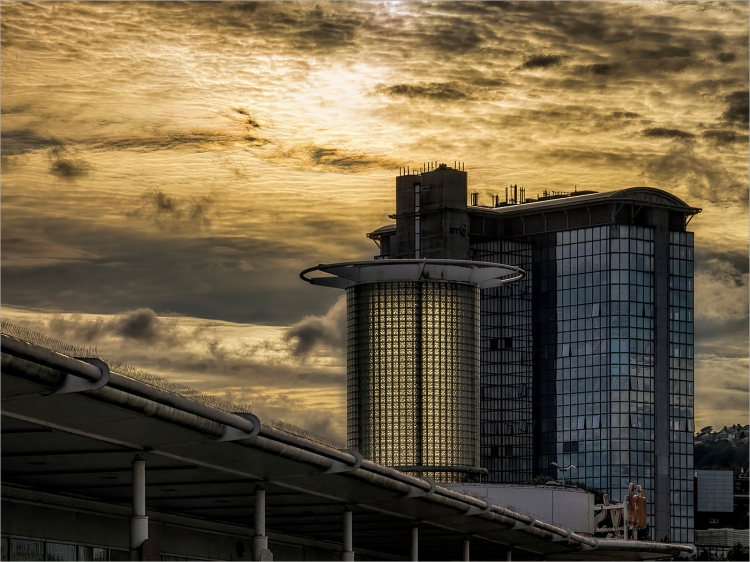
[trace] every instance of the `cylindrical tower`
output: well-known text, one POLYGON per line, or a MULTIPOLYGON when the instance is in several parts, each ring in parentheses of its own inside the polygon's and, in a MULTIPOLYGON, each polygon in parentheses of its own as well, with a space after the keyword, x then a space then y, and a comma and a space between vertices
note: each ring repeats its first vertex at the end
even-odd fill
POLYGON ((480 468, 479 355, 480 289, 520 279, 524 273, 516 267, 456 260, 378 260, 369 262, 322 265, 303 271, 300 277, 313 284, 344 288, 347 293, 347 386, 348 446, 357 449, 364 457, 381 464, 444 482, 474 482, 485 470, 480 468), (305 275, 315 270, 332 275, 310 278, 305 275))

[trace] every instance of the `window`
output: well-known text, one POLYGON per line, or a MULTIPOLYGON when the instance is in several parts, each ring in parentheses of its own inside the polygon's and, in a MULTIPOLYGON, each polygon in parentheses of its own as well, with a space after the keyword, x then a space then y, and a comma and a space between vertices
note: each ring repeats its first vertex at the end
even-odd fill
POLYGON ((44 560, 44 541, 12 539, 10 541, 10 560, 44 560))
POLYGON ((76 556, 76 546, 72 544, 67 544, 52 542, 47 542, 46 549, 46 560, 57 561, 75 560, 76 556))
POLYGON ((513 338, 511 337, 505 337, 504 340, 503 346, 506 350, 507 349, 513 348, 513 338))
POLYGON ((490 341, 490 350, 498 350, 499 348, 499 342, 498 338, 491 338, 490 341))

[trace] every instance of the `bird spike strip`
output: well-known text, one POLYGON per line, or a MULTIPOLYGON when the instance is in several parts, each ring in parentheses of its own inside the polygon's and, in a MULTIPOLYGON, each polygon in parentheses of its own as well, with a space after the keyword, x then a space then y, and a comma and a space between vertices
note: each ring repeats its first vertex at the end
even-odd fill
MULTIPOLYGON (((196 402, 230 413, 253 413, 250 404, 234 403, 175 382, 163 377, 118 361, 100 357, 95 347, 84 347, 72 345, 19 325, 1 319, 0 323, 2 335, 6 335, 66 356, 77 358, 99 358, 109 366, 110 371, 167 392, 190 399, 196 402)), ((333 448, 344 449, 343 445, 332 440, 297 426, 275 419, 263 423, 274 428, 333 448)))

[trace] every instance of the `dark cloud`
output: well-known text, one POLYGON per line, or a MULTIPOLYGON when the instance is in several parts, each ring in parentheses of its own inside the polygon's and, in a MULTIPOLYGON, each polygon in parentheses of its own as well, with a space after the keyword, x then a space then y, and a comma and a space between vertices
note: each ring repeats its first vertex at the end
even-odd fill
POLYGON ((541 54, 534 55, 529 55, 523 58, 525 59, 523 63, 517 67, 517 69, 530 70, 545 70, 562 66, 565 62, 571 58, 570 56, 541 54))
POLYGON ((47 267, 53 265, 60 265, 66 262, 81 262, 86 261, 90 262, 100 259, 100 256, 77 247, 65 245, 30 232, 26 229, 13 228, 3 225, 2 234, 2 267, 7 275, 8 268, 21 267, 47 267))
POLYGON ((391 159, 372 154, 327 146, 322 146, 314 144, 299 144, 288 149, 268 154, 261 154, 260 156, 275 164, 301 168, 316 171, 335 171, 341 173, 355 173, 370 169, 394 169, 398 167, 398 163, 391 159))
POLYGON ((721 79, 708 79, 699 81, 691 84, 692 88, 702 95, 713 96, 727 90, 735 89, 740 87, 740 81, 730 78, 725 78, 721 79))
POLYGON ((643 136, 649 138, 660 138, 683 139, 692 139, 696 135, 682 130, 657 127, 644 129, 642 132, 643 136))
POLYGON ((61 158, 53 161, 50 166, 50 172, 51 174, 62 178, 71 180, 82 176, 86 176, 91 168, 91 165, 82 159, 77 159, 61 158))
POLYGON ((161 227, 187 226, 200 228, 205 227, 210 227, 215 213, 215 200, 213 195, 191 196, 187 198, 179 198, 169 194, 158 188, 149 188, 140 197, 140 205, 133 210, 128 212, 129 215, 151 221, 161 227))
POLYGON ((611 113, 612 117, 616 119, 636 119, 641 117, 641 114, 633 112, 625 111, 615 111, 611 113))
POLYGON ((151 342, 158 340, 162 337, 158 318, 153 310, 145 308, 137 310, 129 313, 123 317, 113 322, 111 326, 112 332, 123 337, 138 341, 151 342))
POLYGON ((717 60, 722 63, 727 63, 734 62, 736 59, 736 54, 732 52, 722 52, 717 55, 717 60))
MULTIPOLYGON (((244 144, 246 135, 244 133, 228 134, 222 132, 193 130, 191 131, 149 135, 142 133, 124 137, 110 136, 104 140, 98 139, 81 139, 81 145, 96 151, 106 151, 129 150, 146 153, 160 151, 178 150, 182 149, 191 150, 201 150, 220 149, 231 146, 244 144)), ((250 142, 256 143, 259 139, 253 137, 250 142)))
MULTIPOLYGON (((126 136, 108 136, 103 139, 98 136, 90 138, 82 136, 76 140, 75 150, 109 151, 128 150, 147 153, 151 152, 183 149, 204 150, 246 144, 267 144, 268 140, 254 135, 249 137, 244 133, 232 134, 210 131, 185 131, 151 135, 141 132, 126 136)), ((2 133, 2 148, 4 156, 10 156, 48 149, 62 161, 54 173, 63 177, 74 177, 79 174, 83 161, 62 157, 73 148, 67 145, 57 138, 48 136, 30 129, 18 129, 2 133)), ((261 126, 250 116, 243 120, 249 130, 255 130, 261 126)))
POLYGON ((634 50, 627 53, 632 59, 637 59, 660 60, 666 58, 688 58, 692 56, 692 51, 690 48, 674 46, 673 45, 665 44, 656 49, 649 50, 645 49, 634 50))
POLYGON ((708 130, 703 132, 701 136, 706 142, 715 147, 725 147, 733 145, 737 143, 748 143, 748 134, 743 135, 731 130, 708 130))
POLYGON ((724 97, 724 101, 728 104, 726 111, 722 114, 722 118, 726 121, 747 128, 750 118, 750 105, 749 98, 750 94, 747 89, 743 91, 736 91, 724 97))
POLYGON ((209 33, 222 33, 226 38, 245 40, 249 36, 259 37, 271 44, 286 44, 315 56, 354 47, 361 27, 370 17, 366 10, 337 3, 316 4, 303 2, 273 3, 261 2, 228 2, 217 6, 210 3, 192 3, 183 8, 180 16, 187 26, 205 30, 209 33))
POLYGON ((98 319, 94 320, 84 319, 79 316, 61 316, 53 318, 49 323, 48 328, 54 336, 88 344, 95 343, 106 337, 113 337, 149 345, 164 343, 175 344, 177 340, 174 328, 161 320, 151 308, 141 308, 112 319, 106 320, 98 319))
POLYGON ((471 99, 472 96, 457 82, 446 82, 442 83, 430 82, 419 82, 414 84, 398 84, 389 86, 383 85, 379 85, 376 90, 380 93, 394 97, 401 96, 412 98, 422 98, 445 101, 453 101, 471 99))
POLYGON ((746 176, 725 166, 721 160, 713 155, 705 156, 696 151, 692 144, 673 145, 666 154, 646 157, 643 166, 645 176, 664 188, 683 186, 687 188, 690 195, 717 204, 748 204, 748 193, 746 176))
POLYGON ((455 19, 451 23, 445 24, 441 23, 434 26, 427 35, 425 45, 441 53, 451 53, 455 55, 463 55, 471 51, 476 50, 481 47, 484 42, 484 38, 477 32, 477 28, 469 21, 455 19))
POLYGON ((596 64, 587 65, 580 67, 584 71, 595 75, 606 76, 610 75, 616 72, 620 67, 619 63, 610 64, 606 63, 594 63, 596 64))
POLYGON ((713 246, 698 243, 695 248, 695 265, 697 271, 705 271, 714 264, 719 263, 724 264, 720 268, 725 276, 727 271, 734 271, 738 273, 729 274, 735 280, 732 282, 740 282, 742 274, 750 273, 750 263, 748 260, 748 253, 747 248, 731 250, 719 250, 713 246))
MULTIPOLYGON (((49 259, 41 259, 21 267, 3 267, 3 302, 25 307, 88 313, 117 314, 124 310, 147 308, 201 318, 215 318, 229 321, 289 325, 306 315, 323 314, 334 302, 340 293, 310 286, 299 279, 299 272, 313 263, 329 263, 341 258, 364 259, 372 256, 371 241, 350 236, 347 228, 333 230, 329 235, 334 241, 339 230, 347 240, 346 251, 328 242, 324 231, 318 236, 324 249, 318 251, 296 239, 254 237, 252 228, 240 236, 211 235, 211 231, 191 236, 192 229, 181 229, 178 236, 134 229, 131 223, 99 223, 72 217, 46 217, 42 224, 28 219, 13 220, 6 212, 3 217, 3 236, 10 227, 18 238, 23 237, 32 225, 43 229, 44 238, 77 252, 68 259, 58 259, 61 250, 55 250, 49 259)), ((325 228, 332 229, 330 219, 325 228)))
POLYGON ((63 142, 56 138, 47 136, 26 127, 25 129, 13 129, 2 132, 2 152, 4 156, 8 156, 24 154, 32 151, 46 149, 63 147, 63 142))
POLYGON ((243 121, 248 127, 253 128, 257 128, 261 127, 260 123, 253 117, 252 117, 250 113, 246 108, 239 107, 234 109, 235 112, 243 117, 243 121))
POLYGON ((88 162, 78 156, 76 150, 60 145, 49 150, 48 156, 50 160, 50 165, 49 172, 53 175, 68 180, 74 180, 80 177, 88 175, 92 167, 88 162))
POLYGON ((320 345, 330 348, 343 349, 345 344, 346 306, 346 298, 341 296, 334 306, 324 316, 309 316, 304 318, 290 327, 285 334, 284 339, 293 343, 293 354, 300 356, 307 355, 320 345))
POLYGON ((747 359, 748 325, 748 314, 749 266, 747 250, 720 250, 696 236, 697 245, 695 251, 695 336, 696 354, 719 354, 726 358, 747 359))

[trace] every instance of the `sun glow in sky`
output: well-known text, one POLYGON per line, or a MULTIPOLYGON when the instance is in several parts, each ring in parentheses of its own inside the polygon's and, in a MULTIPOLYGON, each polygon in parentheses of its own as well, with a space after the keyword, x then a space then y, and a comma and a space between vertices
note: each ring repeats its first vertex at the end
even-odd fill
POLYGON ((427 160, 465 162, 470 187, 485 205, 510 182, 524 186, 531 197, 545 189, 610 191, 643 184, 664 189, 704 210, 689 225, 696 233, 696 426, 741 423, 748 415, 748 9, 747 3, 560 2, 208 3, 13 3, 2 5, 2 225, 3 317, 75 344, 98 346, 100 353, 253 406, 256 411, 344 440, 345 368, 341 295, 300 282, 298 271, 317 263, 370 258, 377 250, 363 234, 391 222, 398 166, 418 167, 427 160))

